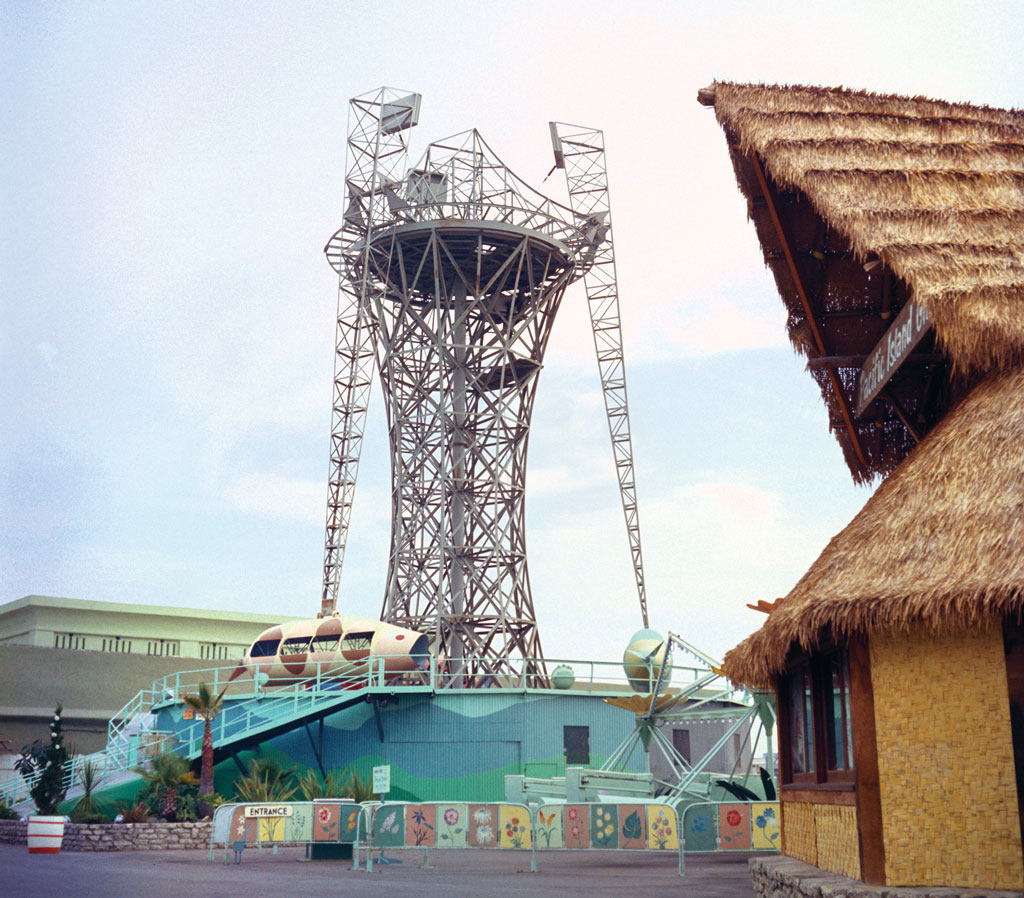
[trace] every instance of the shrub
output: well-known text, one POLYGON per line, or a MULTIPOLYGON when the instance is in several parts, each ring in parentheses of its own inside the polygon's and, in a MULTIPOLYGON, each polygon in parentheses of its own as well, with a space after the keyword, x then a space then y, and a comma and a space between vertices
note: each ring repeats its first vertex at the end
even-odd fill
POLYGON ((136 768, 146 783, 138 798, 146 803, 152 813, 170 822, 196 820, 197 816, 196 802, 198 795, 199 779, 191 772, 189 760, 172 752, 166 752, 153 758, 149 766, 136 768))
POLYGON ((109 822, 111 816, 102 808, 105 803, 96 799, 93 793, 102 781, 98 767, 92 760, 84 760, 79 775, 79 780, 83 793, 76 803, 70 816, 72 821, 78 823, 94 823, 109 822))

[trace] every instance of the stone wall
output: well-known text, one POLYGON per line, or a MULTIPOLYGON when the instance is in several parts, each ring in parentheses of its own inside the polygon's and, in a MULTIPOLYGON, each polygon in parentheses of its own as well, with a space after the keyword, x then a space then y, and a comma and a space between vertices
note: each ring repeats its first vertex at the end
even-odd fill
POLYGON ((758 898, 1022 898, 1019 891, 979 890, 975 888, 967 890, 939 887, 895 888, 888 886, 871 886, 857 880, 830 873, 792 858, 783 856, 756 857, 750 860, 754 895, 758 898))
POLYGON ((997 627, 950 635, 934 635, 920 626, 899 635, 871 633, 870 644, 886 879, 889 886, 930 884, 1018 890, 1024 888, 1024 872, 1002 631, 997 627))
MULTIPOLYGON (((180 823, 106 824, 84 824, 66 823, 62 850, 69 851, 171 850, 178 849, 207 849, 210 843, 211 821, 180 823)), ((27 822, 0 820, 0 843, 27 844, 27 822)))

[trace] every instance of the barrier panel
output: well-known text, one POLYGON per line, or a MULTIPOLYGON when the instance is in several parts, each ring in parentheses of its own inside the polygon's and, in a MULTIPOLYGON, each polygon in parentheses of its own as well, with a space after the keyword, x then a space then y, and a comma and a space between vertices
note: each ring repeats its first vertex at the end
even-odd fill
POLYGON ((780 851, 780 834, 779 802, 756 801, 752 802, 697 802, 686 807, 683 816, 683 834, 686 852, 696 853, 734 851, 780 851))
POLYGON ((659 802, 627 801, 620 802, 608 801, 594 803, 544 804, 537 807, 535 814, 535 842, 538 850, 578 850, 673 851, 678 854, 680 875, 684 875, 684 861, 677 814, 671 805, 659 802))
POLYGON ((389 802, 385 803, 364 803, 353 851, 353 870, 358 868, 360 847, 366 847, 366 871, 373 871, 372 850, 386 848, 424 850, 424 866, 428 866, 428 850, 433 849, 467 848, 529 850, 532 846, 532 820, 529 808, 523 804, 504 802, 475 803, 461 802, 389 802))
POLYGON ((260 852, 265 844, 271 844, 275 851, 281 844, 334 844, 355 842, 360 806, 350 799, 320 799, 313 801, 292 801, 268 803, 225 803, 215 809, 212 822, 209 860, 214 860, 214 845, 224 844, 225 862, 231 847, 237 853, 250 845, 255 845, 260 852))
POLYGON ((674 807, 663 803, 646 803, 633 801, 574 804, 542 804, 532 811, 524 804, 507 802, 475 803, 430 802, 420 803, 398 802, 364 804, 359 815, 353 854, 353 869, 358 869, 360 849, 366 849, 365 870, 373 870, 372 852, 376 849, 423 849, 426 867, 429 849, 506 849, 531 851, 531 871, 537 872, 537 851, 575 850, 675 851, 678 855, 680 876, 684 871, 678 819, 674 807))

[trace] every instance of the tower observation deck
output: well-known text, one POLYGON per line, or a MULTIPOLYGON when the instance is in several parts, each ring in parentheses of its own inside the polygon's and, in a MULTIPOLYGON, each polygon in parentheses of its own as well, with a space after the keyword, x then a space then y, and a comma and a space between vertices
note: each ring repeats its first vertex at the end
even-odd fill
POLYGON ((581 216, 535 191, 509 171, 475 130, 430 145, 419 163, 404 171, 407 134, 418 118, 419 96, 384 90, 353 100, 345 222, 326 247, 327 258, 339 275, 338 341, 324 612, 333 610, 371 367, 380 372, 389 432, 392 495, 390 552, 382 618, 392 623, 432 635, 436 655, 469 679, 525 673, 542 675, 542 653, 528 575, 525 532, 526 458, 533 402, 550 332, 566 287, 584 274, 595 248, 594 231, 581 216))

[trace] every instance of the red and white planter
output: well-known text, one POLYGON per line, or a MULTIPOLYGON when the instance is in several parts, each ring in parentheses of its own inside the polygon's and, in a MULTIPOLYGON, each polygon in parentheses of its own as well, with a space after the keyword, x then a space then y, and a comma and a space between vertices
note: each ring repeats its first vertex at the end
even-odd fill
POLYGON ((46 854, 59 854, 64 832, 64 816, 31 816, 28 820, 28 831, 27 840, 29 853, 46 854))

